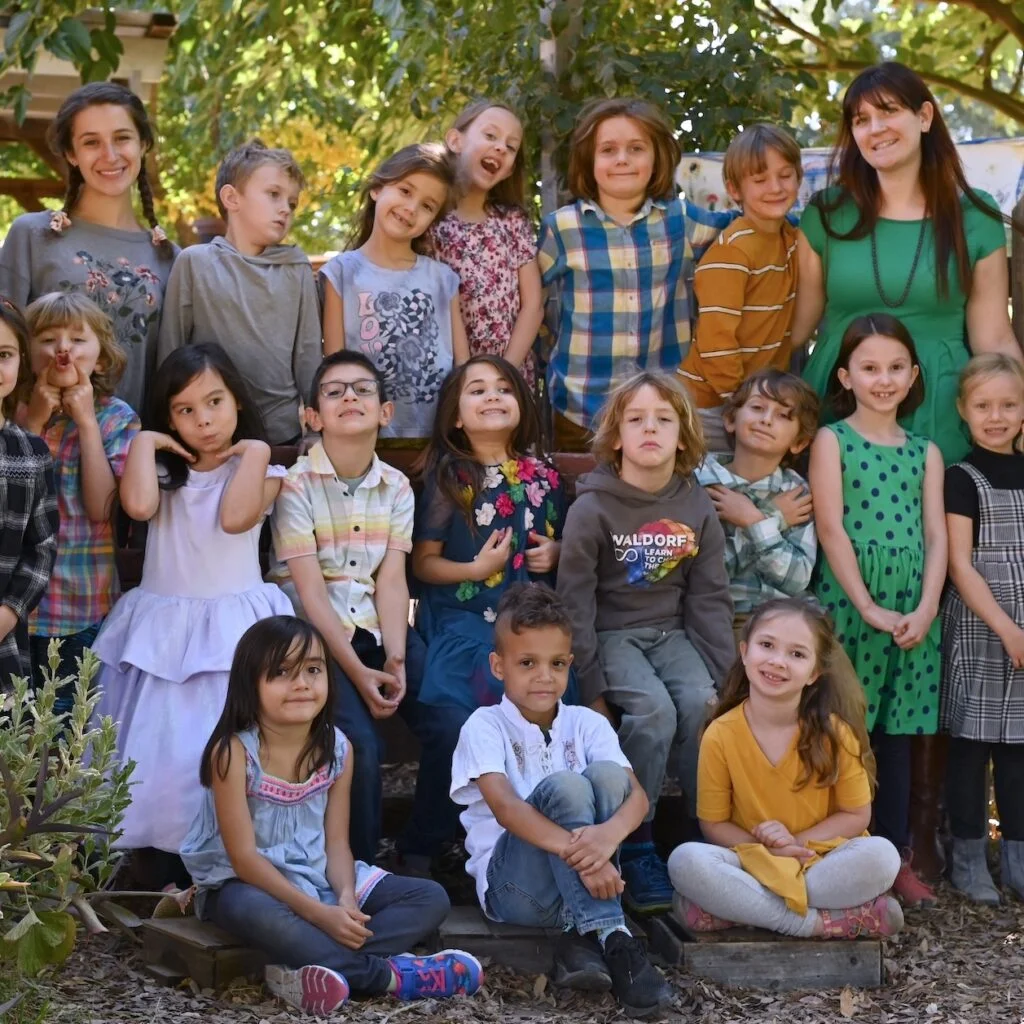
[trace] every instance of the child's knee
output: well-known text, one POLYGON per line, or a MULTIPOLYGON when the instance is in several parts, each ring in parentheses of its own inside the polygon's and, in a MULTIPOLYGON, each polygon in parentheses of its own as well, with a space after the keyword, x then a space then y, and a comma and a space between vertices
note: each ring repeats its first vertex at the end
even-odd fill
POLYGON ((564 769, 546 777, 538 786, 541 791, 540 808, 546 816, 556 821, 580 822, 592 819, 594 812, 594 791, 590 781, 584 775, 564 769))
POLYGON ((589 781, 595 795, 601 794, 607 799, 619 805, 626 800, 630 793, 632 785, 628 774, 622 766, 612 761, 596 761, 589 765, 582 774, 585 779, 589 781))
POLYGON ((662 746, 672 743, 676 735, 678 713, 672 698, 663 687, 638 695, 631 695, 632 699, 622 707, 623 717, 620 733, 625 730, 633 741, 643 745, 662 746))
POLYGON ((449 896, 441 884, 431 879, 421 879, 420 884, 420 889, 417 893, 418 897, 417 918, 422 921, 424 935, 436 930, 445 919, 451 908, 449 896))
POLYGON ((684 895, 689 895, 704 888, 708 872, 708 844, 697 842, 689 842, 677 846, 670 855, 667 862, 669 876, 674 888, 684 895))
POLYGON ((883 891, 891 887, 900 869, 902 862, 900 854, 896 847, 888 840, 880 836, 870 836, 859 839, 860 853, 871 865, 872 874, 876 876, 883 891))

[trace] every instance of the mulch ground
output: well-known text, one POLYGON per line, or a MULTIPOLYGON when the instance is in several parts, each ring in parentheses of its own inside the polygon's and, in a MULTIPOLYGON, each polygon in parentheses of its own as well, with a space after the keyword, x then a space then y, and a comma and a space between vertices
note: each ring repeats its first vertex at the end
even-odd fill
MULTIPOLYGON (((1024 1018, 1024 904, 1014 903, 992 911, 974 908, 943 887, 939 909, 908 914, 907 930, 885 946, 886 985, 876 990, 777 994, 722 989, 675 970, 666 972, 680 993, 677 1004, 663 1019, 728 1024, 747 1022, 762 1024, 816 1024, 846 1019, 889 1024, 1019 1024, 1024 1018)), ((236 985, 222 993, 204 992, 187 983, 176 989, 158 987, 144 974, 136 946, 129 940, 112 935, 84 938, 59 975, 43 982, 40 993, 49 1003, 40 1020, 81 1024, 128 1024, 201 1021, 210 1024, 282 1024, 312 1019, 288 1010, 257 985, 236 985)), ((520 976, 496 964, 488 964, 486 987, 471 1000, 401 1004, 388 1000, 349 1003, 337 1018, 357 1024, 394 1024, 547 1021, 569 1024, 599 1024, 622 1019, 610 997, 574 996, 551 988, 546 977, 520 976)))

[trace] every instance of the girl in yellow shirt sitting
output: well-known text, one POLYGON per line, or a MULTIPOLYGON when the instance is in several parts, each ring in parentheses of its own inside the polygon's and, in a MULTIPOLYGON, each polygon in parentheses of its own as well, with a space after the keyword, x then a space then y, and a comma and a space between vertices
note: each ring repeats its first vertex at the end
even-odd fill
POLYGON ((717 930, 743 924, 798 937, 846 938, 895 934, 903 927, 902 908, 887 893, 900 867, 899 853, 887 839, 868 835, 874 768, 865 723, 863 691, 856 679, 835 656, 838 645, 826 616, 801 599, 780 599, 765 603, 751 614, 739 646, 740 655, 723 684, 721 698, 701 742, 698 773, 698 817, 707 842, 678 846, 668 861, 669 873, 676 892, 674 913, 690 932, 717 930))

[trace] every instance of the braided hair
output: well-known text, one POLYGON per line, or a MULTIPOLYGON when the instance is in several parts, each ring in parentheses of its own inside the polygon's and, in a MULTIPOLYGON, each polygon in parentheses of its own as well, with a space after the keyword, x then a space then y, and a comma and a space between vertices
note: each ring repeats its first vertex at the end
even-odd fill
POLYGON ((67 161, 67 154, 73 150, 73 128, 75 119, 80 112, 89 107, 99 105, 111 105, 123 107, 131 118, 141 142, 143 158, 137 180, 144 217, 152 230, 153 244, 170 252, 171 246, 159 224, 154 209, 152 188, 145 163, 145 157, 152 149, 156 139, 142 100, 127 87, 111 82, 96 82, 80 87, 64 100, 47 132, 47 142, 52 152, 67 162, 67 179, 63 207, 52 219, 52 227, 58 232, 70 224, 70 215, 78 201, 84 181, 80 168, 67 161))

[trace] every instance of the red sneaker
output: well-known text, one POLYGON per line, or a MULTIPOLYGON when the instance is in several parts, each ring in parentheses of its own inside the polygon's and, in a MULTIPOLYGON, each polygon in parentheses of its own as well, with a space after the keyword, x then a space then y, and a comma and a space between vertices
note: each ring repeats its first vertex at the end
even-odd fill
POLYGON ((859 937, 886 937, 898 933, 904 925, 904 918, 899 903, 889 895, 881 895, 874 900, 857 907, 840 910, 818 910, 824 925, 823 939, 855 939, 859 937))
POLYGON ((934 890, 921 879, 913 869, 911 856, 907 856, 902 862, 901 866, 892 886, 892 890, 900 899, 905 907, 912 909, 931 909, 937 905, 937 898, 934 890))

